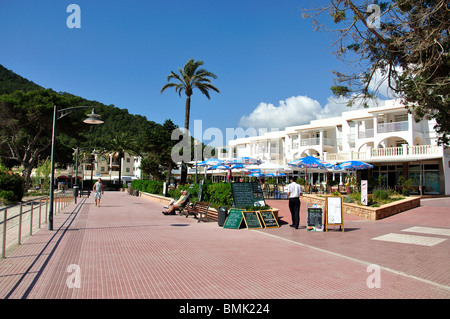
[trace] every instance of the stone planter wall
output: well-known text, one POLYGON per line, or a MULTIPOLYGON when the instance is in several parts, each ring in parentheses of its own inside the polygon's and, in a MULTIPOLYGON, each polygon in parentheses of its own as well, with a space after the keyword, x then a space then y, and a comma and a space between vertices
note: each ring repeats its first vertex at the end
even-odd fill
POLYGON ((171 197, 167 197, 160 195, 152 194, 144 192, 139 192, 139 196, 142 197, 158 202, 160 204, 167 205, 172 199, 171 197))
MULTIPOLYGON (((385 218, 402 212, 416 207, 420 206, 420 196, 409 196, 408 198, 384 205, 380 207, 370 207, 354 204, 347 203, 343 203, 343 212, 356 216, 362 217, 371 220, 377 220, 385 218)), ((325 197, 320 197, 313 195, 307 194, 302 195, 302 202, 313 203, 317 203, 325 205, 325 197)))

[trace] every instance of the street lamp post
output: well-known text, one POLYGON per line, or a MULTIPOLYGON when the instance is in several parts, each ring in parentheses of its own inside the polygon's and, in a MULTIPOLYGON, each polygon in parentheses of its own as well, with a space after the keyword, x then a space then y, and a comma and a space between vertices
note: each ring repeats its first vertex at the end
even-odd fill
POLYGON ((100 119, 100 115, 94 114, 94 108, 91 106, 81 106, 63 109, 58 111, 56 105, 54 106, 53 121, 52 133, 51 150, 51 166, 50 189, 50 194, 49 219, 48 217, 49 222, 48 229, 53 231, 53 219, 54 211, 53 213, 54 203, 54 173, 55 169, 54 162, 55 133, 56 125, 56 121, 69 114, 76 110, 83 109, 92 108, 92 112, 87 119, 82 122, 89 124, 101 124, 104 122, 100 119))

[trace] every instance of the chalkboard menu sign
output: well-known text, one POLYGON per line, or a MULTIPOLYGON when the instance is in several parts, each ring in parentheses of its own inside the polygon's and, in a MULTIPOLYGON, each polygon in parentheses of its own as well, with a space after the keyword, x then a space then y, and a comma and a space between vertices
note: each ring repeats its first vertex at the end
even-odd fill
POLYGON ((240 228, 243 218, 243 214, 241 213, 245 210, 241 209, 237 209, 233 208, 231 209, 230 209, 229 213, 225 222, 223 228, 238 229, 240 228))
POLYGON ((249 183, 232 183, 232 190, 233 194, 234 206, 238 208, 243 208, 249 206, 265 206, 265 202, 262 190, 260 184, 257 182, 251 182, 249 183))
POLYGON ((258 214, 258 212, 254 211, 245 211, 241 214, 243 214, 245 223, 248 229, 251 229, 262 228, 262 227, 258 214))
POLYGON ((324 219, 323 206, 320 204, 312 204, 308 203, 307 206, 307 231, 323 231, 324 227, 324 219))
POLYGON ((279 226, 278 222, 273 213, 271 210, 261 210, 263 211, 259 211, 259 213, 265 227, 266 228, 278 228, 279 226))

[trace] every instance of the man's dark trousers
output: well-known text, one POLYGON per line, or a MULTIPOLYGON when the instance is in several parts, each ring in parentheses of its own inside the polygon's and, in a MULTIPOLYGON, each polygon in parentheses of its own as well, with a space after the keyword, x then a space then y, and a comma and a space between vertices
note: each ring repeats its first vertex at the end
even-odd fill
POLYGON ((292 221, 292 227, 297 228, 299 227, 300 218, 299 214, 300 208, 300 201, 298 197, 296 198, 289 198, 289 208, 291 213, 292 221))

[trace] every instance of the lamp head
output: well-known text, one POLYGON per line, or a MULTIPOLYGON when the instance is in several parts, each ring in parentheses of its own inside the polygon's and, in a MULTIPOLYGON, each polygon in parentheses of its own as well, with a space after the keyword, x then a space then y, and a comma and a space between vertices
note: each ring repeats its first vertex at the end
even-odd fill
POLYGON ((94 113, 94 109, 93 108, 91 114, 89 114, 88 118, 83 121, 84 123, 91 124, 101 124, 105 122, 100 119, 100 115, 94 113))

